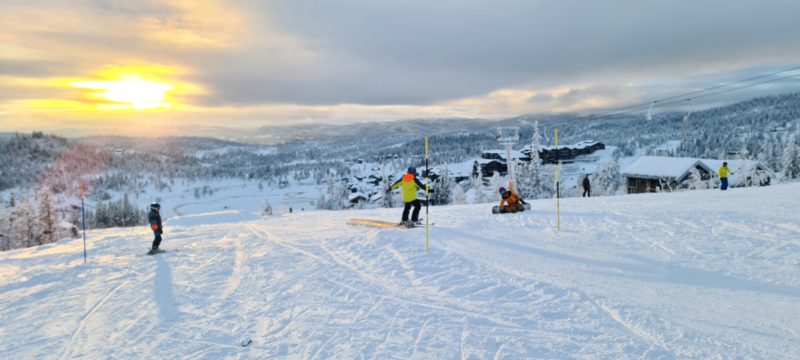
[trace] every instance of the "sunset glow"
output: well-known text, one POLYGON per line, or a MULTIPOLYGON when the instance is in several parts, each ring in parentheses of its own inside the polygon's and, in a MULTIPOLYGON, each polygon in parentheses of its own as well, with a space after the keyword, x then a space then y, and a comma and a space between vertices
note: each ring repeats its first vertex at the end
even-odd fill
POLYGON ((96 107, 102 110, 120 110, 129 109, 142 110, 164 108, 172 107, 170 103, 166 101, 166 94, 174 88, 171 85, 143 79, 136 75, 123 75, 120 80, 110 81, 83 81, 70 83, 71 86, 78 88, 96 90, 101 90, 101 92, 89 94, 113 102, 110 104, 101 104, 96 107))

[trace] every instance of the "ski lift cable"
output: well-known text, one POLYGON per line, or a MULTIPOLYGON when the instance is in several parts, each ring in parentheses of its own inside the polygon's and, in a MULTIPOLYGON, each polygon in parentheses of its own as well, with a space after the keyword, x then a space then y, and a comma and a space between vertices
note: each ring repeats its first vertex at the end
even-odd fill
POLYGON ((700 95, 695 97, 672 101, 660 104, 663 106, 694 100, 711 96, 717 95, 734 91, 755 86, 767 83, 783 80, 791 78, 795 78, 800 77, 800 73, 792 75, 771 79, 744 85, 735 88, 727 89, 720 91, 707 94, 700 95))
MULTIPOLYGON (((614 113, 621 112, 625 113, 630 111, 622 111, 653 105, 653 104, 666 105, 662 102, 679 98, 683 98, 713 90, 731 86, 738 84, 747 82, 797 70, 800 70, 800 66, 796 66, 791 68, 786 69, 741 80, 729 83, 717 85, 699 90, 694 91, 668 97, 650 101, 643 103, 614 109, 595 115, 596 116, 602 116, 614 113)), ((687 99, 682 99, 676 102, 680 102, 687 99)), ((788 77, 798 76, 796 74, 788 77)), ((671 104, 675 102, 670 102, 666 104, 671 104)))

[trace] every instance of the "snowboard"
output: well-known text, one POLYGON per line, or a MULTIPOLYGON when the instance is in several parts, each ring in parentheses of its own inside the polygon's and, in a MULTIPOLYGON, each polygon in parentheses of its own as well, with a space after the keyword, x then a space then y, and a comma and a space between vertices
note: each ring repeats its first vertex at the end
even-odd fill
MULTIPOLYGON (((492 212, 494 214, 500 214, 500 207, 496 205, 494 207, 493 205, 492 212)), ((523 206, 525 209, 525 211, 530 211, 532 207, 531 206, 530 204, 523 204, 523 206)))

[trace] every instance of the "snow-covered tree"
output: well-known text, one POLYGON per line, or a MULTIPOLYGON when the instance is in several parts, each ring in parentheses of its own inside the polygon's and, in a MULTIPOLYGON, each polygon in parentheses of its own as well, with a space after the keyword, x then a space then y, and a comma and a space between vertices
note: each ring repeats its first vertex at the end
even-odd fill
POLYGON ((509 184, 508 183, 507 177, 501 176, 499 172, 494 172, 492 177, 490 179, 490 187, 493 195, 491 196, 492 201, 499 201, 500 197, 498 190, 501 186, 502 187, 508 188, 509 184))
POLYGON ((273 214, 273 209, 271 204, 269 200, 265 199, 262 205, 262 209, 261 214, 263 216, 272 216, 273 214))
POLYGON ((800 149, 798 149, 797 140, 797 134, 796 132, 790 135, 783 153, 783 168, 781 172, 783 179, 788 180, 794 179, 800 176, 800 149))
POLYGON ((391 208, 396 206, 395 199, 390 190, 392 183, 392 178, 388 177, 385 173, 384 167, 382 167, 382 179, 380 183, 380 187, 379 191, 385 192, 383 197, 381 206, 385 208, 391 208))
POLYGON ((451 190, 452 192, 453 181, 449 174, 448 168, 444 166, 436 182, 433 184, 432 188, 434 191, 429 195, 433 205, 446 205, 452 203, 452 197, 451 190))
POLYGON ((473 197, 474 203, 485 203, 489 201, 489 200, 483 191, 483 182, 482 178, 479 174, 471 177, 471 189, 470 189, 473 193, 473 197))
POLYGON ((455 182, 453 184, 451 194, 452 192, 452 204, 458 205, 461 204, 465 204, 466 202, 466 195, 462 187, 459 183, 455 182))
POLYGON ((708 186, 708 182, 703 179, 698 169, 693 167, 690 171, 689 176, 687 180, 688 188, 689 190, 706 189, 708 186))
POLYGON ((518 191, 523 198, 532 199, 541 198, 550 193, 550 186, 544 184, 547 180, 548 176, 543 173, 544 168, 539 153, 542 151, 541 138, 539 131, 538 120, 534 125, 534 129, 531 141, 530 149, 531 161, 521 165, 519 173, 517 187, 518 191))
POLYGON ((612 160, 608 160, 601 163, 591 178, 592 190, 599 195, 612 195, 617 193, 622 181, 622 174, 618 163, 612 160))

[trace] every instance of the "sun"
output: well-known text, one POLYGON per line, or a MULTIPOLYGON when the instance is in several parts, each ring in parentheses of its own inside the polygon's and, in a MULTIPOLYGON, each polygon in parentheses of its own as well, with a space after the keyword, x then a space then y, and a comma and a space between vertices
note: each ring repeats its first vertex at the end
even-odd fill
POLYGON ((90 95, 102 98, 110 102, 97 105, 98 109, 109 110, 131 109, 140 110, 167 108, 171 107, 170 103, 166 101, 167 97, 167 93, 173 89, 171 85, 144 79, 137 75, 131 74, 123 75, 118 80, 108 81, 88 81, 74 82, 70 83, 71 86, 85 89, 100 90, 102 91, 90 95))

